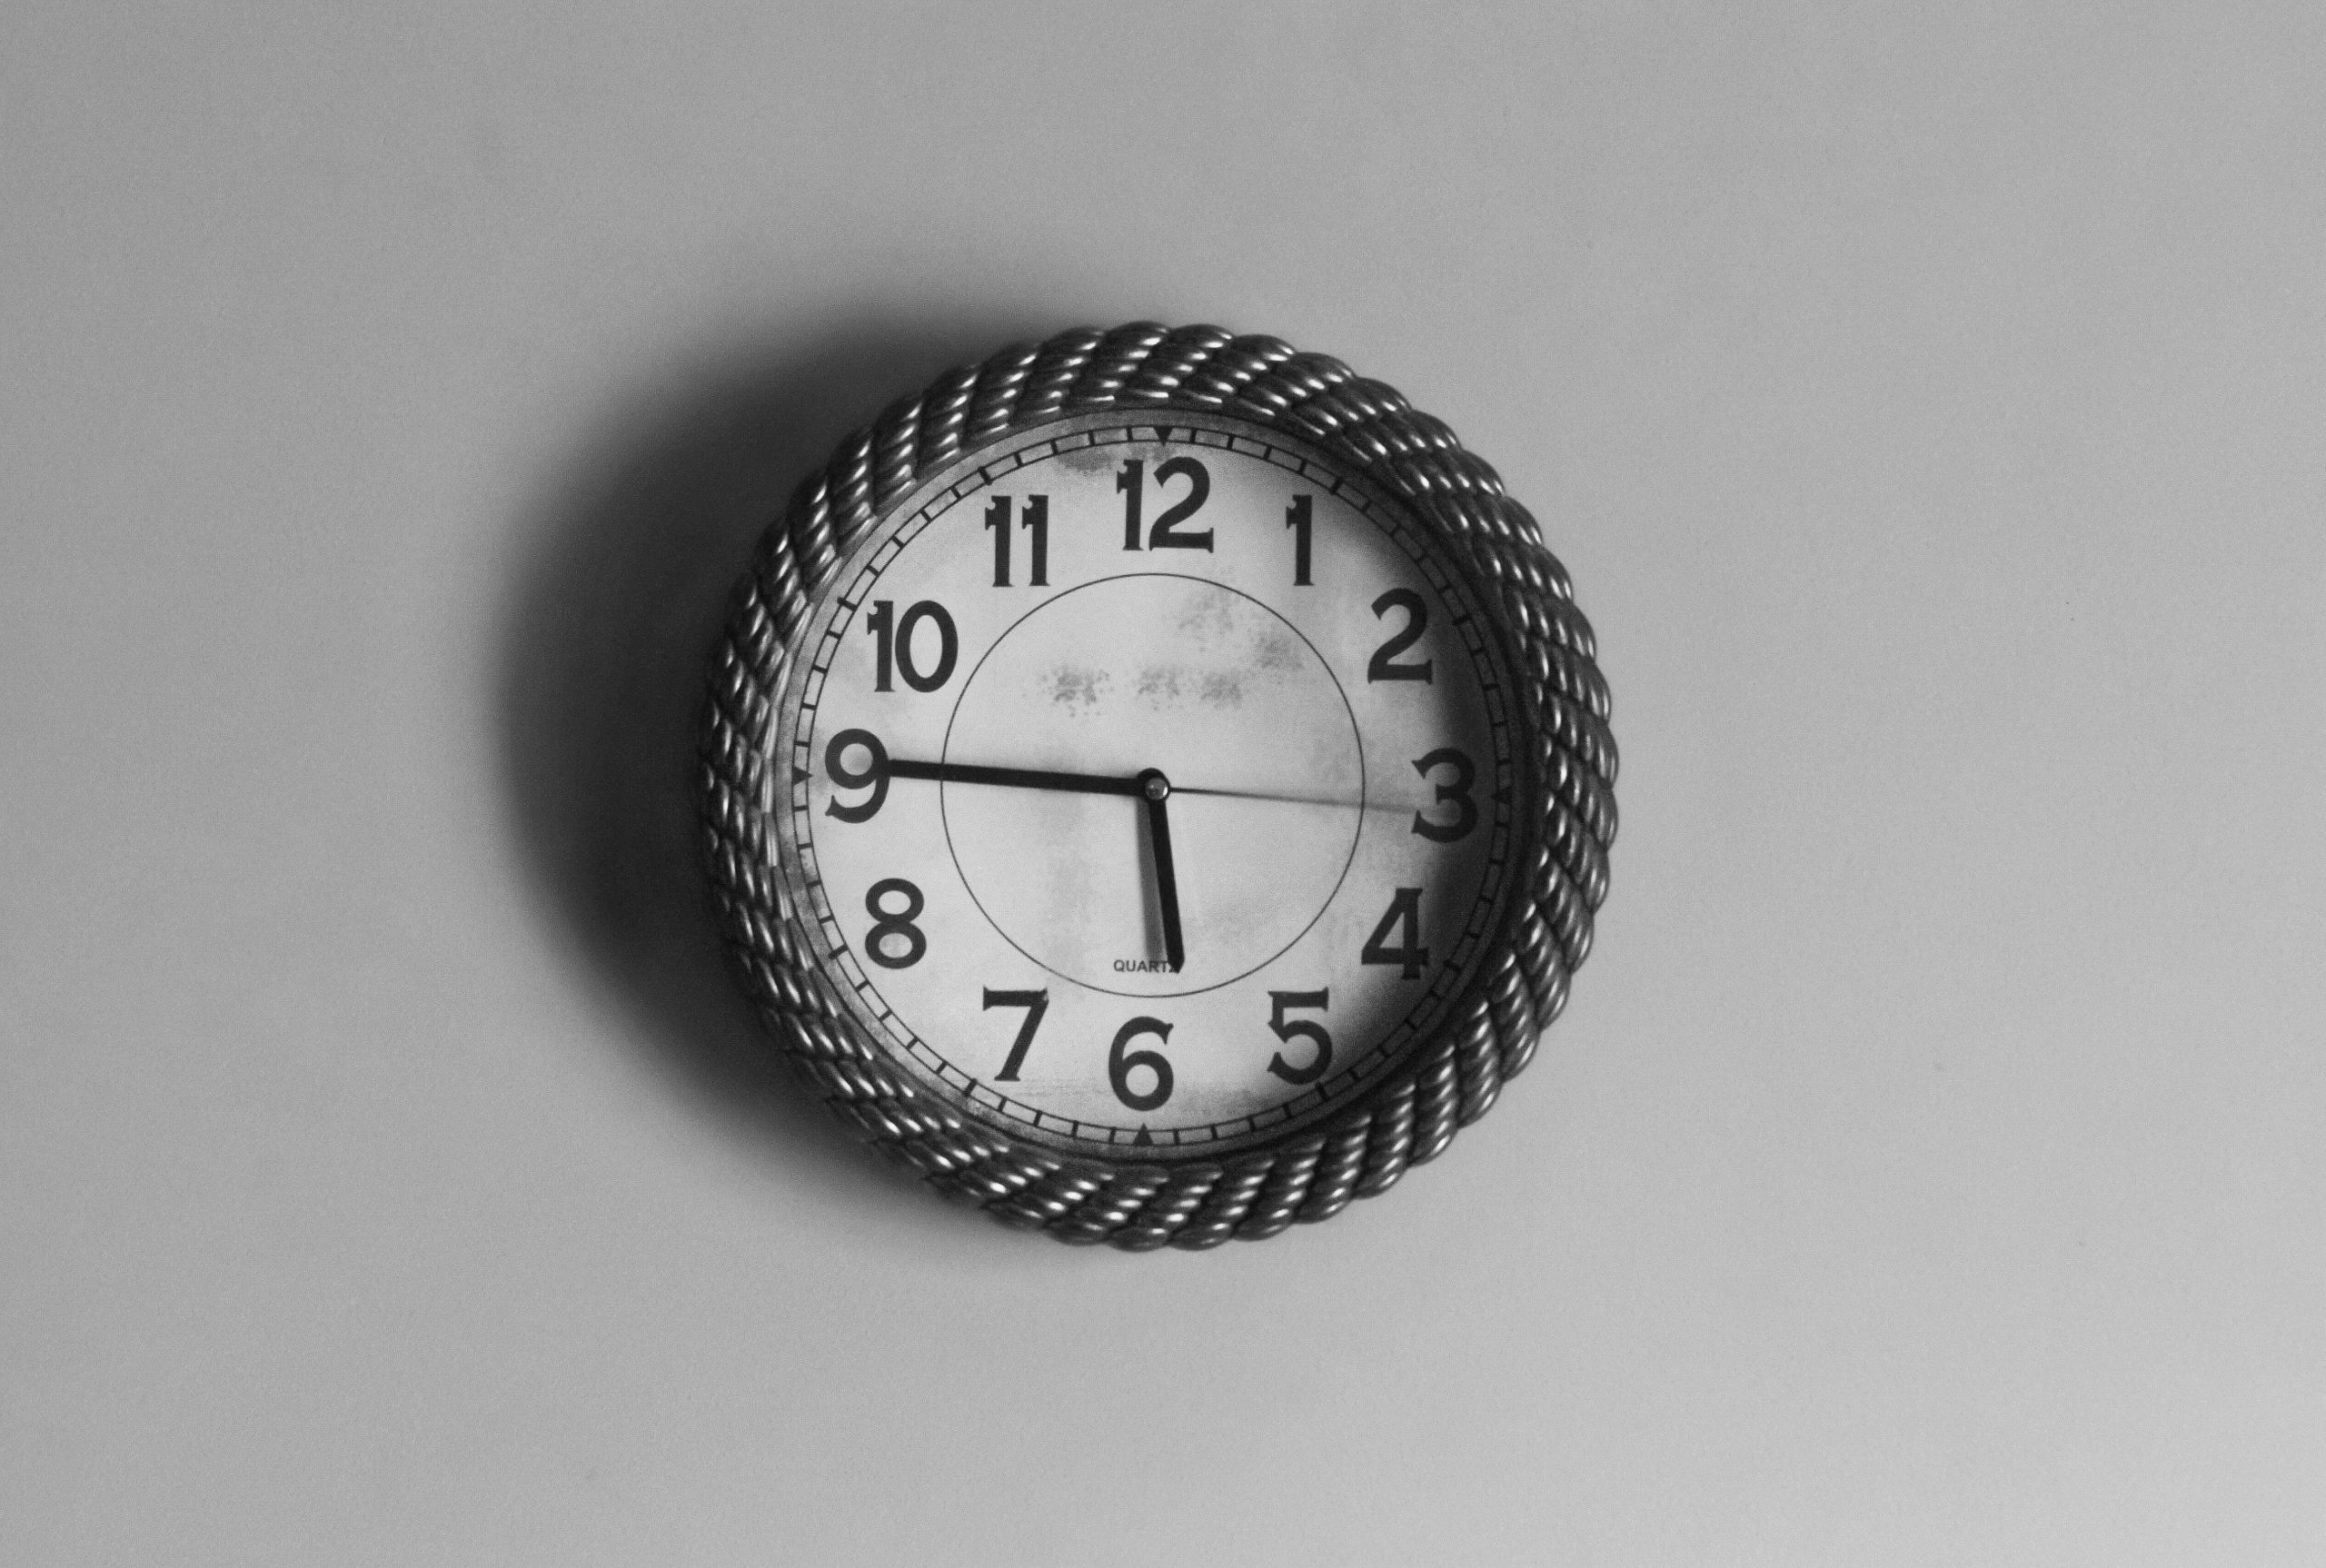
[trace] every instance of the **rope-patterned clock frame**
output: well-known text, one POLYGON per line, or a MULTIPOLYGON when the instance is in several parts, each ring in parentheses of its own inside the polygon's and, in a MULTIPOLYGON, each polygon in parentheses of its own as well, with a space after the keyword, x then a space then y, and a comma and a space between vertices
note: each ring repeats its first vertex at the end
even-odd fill
POLYGON ((1607 888, 1617 758, 1593 632, 1530 513, 1506 494, 1495 471, 1390 387, 1269 337, 1137 323, 1108 332, 1072 331, 949 372, 843 442, 826 466, 802 481, 741 581, 712 670, 701 746, 701 805, 709 888, 744 987, 793 1064, 845 1123, 942 1191, 1069 1243, 1198 1249, 1327 1218, 1442 1152, 1531 1060, 1542 1032, 1562 1011, 1607 888), (1498 611, 1519 694, 1517 719, 1543 809, 1523 821, 1514 858, 1519 880, 1504 935, 1437 1031, 1343 1110, 1270 1144, 1208 1161, 1123 1163, 1059 1154, 966 1117, 920 1087, 864 1032, 815 963, 807 930, 775 870, 770 747, 797 633, 862 532, 935 471, 998 440, 1067 416, 1110 410, 1225 413, 1306 440, 1387 491, 1447 546, 1482 603, 1498 611))

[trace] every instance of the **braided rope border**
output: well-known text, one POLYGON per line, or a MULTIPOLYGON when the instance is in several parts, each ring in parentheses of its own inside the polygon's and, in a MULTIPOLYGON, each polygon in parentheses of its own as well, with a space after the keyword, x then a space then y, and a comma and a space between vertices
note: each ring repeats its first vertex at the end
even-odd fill
POLYGON ((1138 323, 1108 332, 1076 330, 951 371, 843 442, 824 469, 803 481, 741 582, 711 674, 701 743, 701 809, 710 889, 743 985, 793 1063, 843 1121, 940 1190, 1069 1243, 1199 1249, 1326 1219, 1445 1150, 1456 1130, 1484 1116, 1564 1007, 1607 888, 1617 756, 1593 633, 1530 513, 1505 494, 1496 471, 1391 388, 1272 338, 1138 323), (1327 1122, 1215 1162, 1118 1164, 1060 1155, 969 1120, 919 1088, 860 1029, 813 962, 806 930, 774 873, 768 752, 793 641, 818 595, 865 529, 934 471, 1000 437, 1068 415, 1116 409, 1224 412, 1304 439, 1365 473, 1446 543, 1483 602, 1500 607, 1520 700, 1517 719, 1545 803, 1541 819, 1520 822, 1514 858, 1522 885, 1499 950, 1486 954, 1466 997, 1433 1038, 1327 1122))

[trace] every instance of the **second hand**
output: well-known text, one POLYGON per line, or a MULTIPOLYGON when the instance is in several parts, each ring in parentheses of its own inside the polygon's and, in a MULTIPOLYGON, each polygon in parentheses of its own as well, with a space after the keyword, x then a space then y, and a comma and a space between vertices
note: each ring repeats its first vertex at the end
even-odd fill
MULTIPOLYGON (((1144 793, 1146 773, 1134 776, 1092 774, 889 759, 882 769, 890 777, 929 781, 1140 798, 1144 793)), ((1408 805, 1384 799, 1360 801, 1341 798, 1172 785, 1169 792, 1188 796, 1246 799, 1351 809, 1399 811, 1413 809, 1408 805)))

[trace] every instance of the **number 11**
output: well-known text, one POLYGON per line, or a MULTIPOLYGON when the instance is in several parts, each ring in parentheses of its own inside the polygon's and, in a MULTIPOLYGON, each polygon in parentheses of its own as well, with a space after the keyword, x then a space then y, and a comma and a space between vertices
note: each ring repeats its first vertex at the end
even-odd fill
MULTIPOLYGON (((1047 587, 1047 496, 1038 495, 1025 499, 1019 524, 1030 533, 1030 560, 1029 586, 1047 587)), ((989 503, 983 526, 994 534, 994 587, 1011 586, 1010 497, 996 496, 989 503)))

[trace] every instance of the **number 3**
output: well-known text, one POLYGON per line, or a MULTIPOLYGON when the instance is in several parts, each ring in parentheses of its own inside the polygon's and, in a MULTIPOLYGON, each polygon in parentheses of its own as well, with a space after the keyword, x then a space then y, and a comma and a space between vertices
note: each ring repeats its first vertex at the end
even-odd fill
POLYGON ((1466 753, 1452 748, 1442 748, 1431 751, 1413 763, 1414 769, 1426 780, 1433 769, 1449 765, 1456 772, 1452 783, 1435 785, 1435 798, 1437 803, 1452 802, 1456 809, 1456 819, 1450 824, 1434 823, 1418 811, 1413 817, 1411 831, 1435 842, 1448 843, 1466 838, 1475 828, 1479 811, 1470 793, 1475 780, 1475 767, 1466 753))

